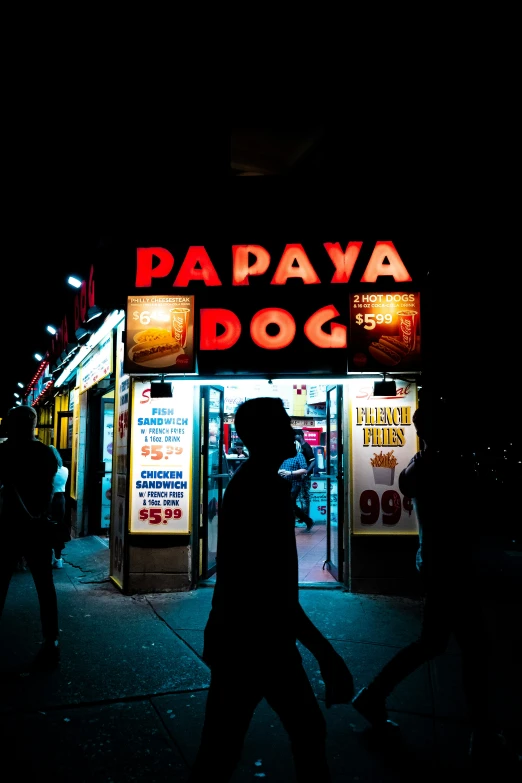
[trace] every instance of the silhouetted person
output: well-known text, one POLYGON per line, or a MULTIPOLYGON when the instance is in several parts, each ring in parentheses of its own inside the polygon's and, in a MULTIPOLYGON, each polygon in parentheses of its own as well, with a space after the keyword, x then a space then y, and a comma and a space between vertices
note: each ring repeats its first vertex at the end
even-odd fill
POLYGON ((307 469, 307 473, 303 478, 300 487, 300 493, 299 497, 302 508, 308 518, 310 515, 310 505, 311 497, 310 493, 311 487, 311 478, 315 465, 315 457, 314 450, 306 440, 302 429, 294 429, 294 435, 295 441, 299 444, 300 452, 305 458, 307 469))
POLYGON ((424 594, 423 620, 420 637, 397 653, 383 668, 370 684, 358 693, 351 704, 377 729, 398 728, 396 724, 388 720, 386 698, 399 683, 425 662, 445 651, 452 633, 460 646, 462 661, 462 680, 473 731, 469 753, 474 761, 515 760, 515 755, 493 728, 489 712, 488 666, 489 660, 474 559, 478 537, 479 492, 472 465, 455 448, 452 440, 455 436, 451 426, 452 419, 443 401, 420 407, 414 413, 413 422, 422 446, 399 476, 399 490, 413 501, 419 527, 419 545, 416 564, 423 582, 424 594))
POLYGON ((277 475, 284 458, 295 455, 293 432, 289 418, 280 398, 258 398, 245 401, 238 407, 235 417, 236 431, 250 451, 250 457, 232 477, 224 493, 218 538, 216 581, 211 610, 205 630, 203 659, 211 668, 211 679, 200 746, 190 781, 228 781, 239 761, 246 733, 257 705, 264 697, 279 716, 290 738, 298 782, 325 783, 330 780, 325 748, 326 730, 325 721, 303 666, 296 639, 305 645, 317 659, 325 685, 325 704, 347 703, 353 697, 353 681, 346 664, 306 615, 299 603, 297 554, 294 531, 294 518, 289 483, 277 475), (239 569, 246 556, 253 578, 246 583, 240 578, 239 569), (259 422, 270 422, 273 439, 259 438, 259 422))
POLYGON ((307 531, 310 531, 315 524, 309 515, 298 503, 298 499, 300 495, 302 484, 307 474, 307 467, 304 455, 300 452, 296 452, 293 457, 285 459, 279 469, 279 475, 288 481, 291 485, 291 497, 295 515, 301 523, 306 524, 307 531))
POLYGON ((63 561, 62 554, 66 541, 70 540, 70 533, 65 521, 66 509, 65 490, 69 474, 68 468, 64 466, 62 458, 58 450, 52 445, 51 449, 55 455, 58 464, 58 468, 53 480, 53 494, 51 504, 51 514, 52 518, 55 523, 53 532, 52 545, 52 562, 53 568, 59 569, 63 568, 63 561))
POLYGON ((38 596, 44 642, 33 664, 33 669, 42 670, 56 666, 59 661, 59 636, 57 599, 52 570, 52 552, 51 529, 45 517, 50 510, 53 487, 53 479, 58 467, 57 461, 52 449, 35 438, 34 433, 37 417, 36 411, 31 406, 18 406, 9 411, 7 417, 7 441, 0 444, 0 483, 3 487, 3 505, 0 517, 0 528, 2 540, 2 550, 0 556, 0 615, 3 610, 11 578, 18 558, 23 555, 31 572, 38 596))
POLYGON ((242 441, 237 438, 230 447, 228 451, 228 455, 237 458, 234 460, 229 462, 229 474, 232 476, 245 459, 248 459, 249 455, 247 450, 246 450, 242 441))

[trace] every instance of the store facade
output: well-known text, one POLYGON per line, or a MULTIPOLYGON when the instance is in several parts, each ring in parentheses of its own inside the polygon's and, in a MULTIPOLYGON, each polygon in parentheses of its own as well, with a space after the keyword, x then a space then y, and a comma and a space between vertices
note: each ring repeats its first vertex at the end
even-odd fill
MULTIPOLYGON (((71 452, 74 535, 107 532, 111 553, 111 580, 125 593, 188 590, 215 578, 217 538, 222 497, 235 466, 229 448, 235 437, 234 412, 240 401, 256 396, 281 396, 295 428, 302 428, 317 457, 311 488, 310 515, 324 533, 320 558, 329 581, 352 591, 397 592, 406 578, 417 539, 417 524, 411 501, 398 491, 398 475, 418 447, 411 416, 417 405, 423 355, 421 340, 421 283, 415 280, 414 265, 393 242, 345 242, 341 243, 241 245, 222 247, 169 243, 121 249, 127 263, 118 266, 118 294, 105 264, 98 307, 92 296, 83 313, 99 308, 98 329, 88 329, 89 338, 53 377, 55 439, 71 452), (375 395, 374 380, 395 380, 394 394, 375 395)), ((260 422, 260 438, 276 438, 268 422, 260 422)), ((75 336, 88 325, 79 315, 75 336)), ((247 552, 240 573, 249 575, 247 552)))

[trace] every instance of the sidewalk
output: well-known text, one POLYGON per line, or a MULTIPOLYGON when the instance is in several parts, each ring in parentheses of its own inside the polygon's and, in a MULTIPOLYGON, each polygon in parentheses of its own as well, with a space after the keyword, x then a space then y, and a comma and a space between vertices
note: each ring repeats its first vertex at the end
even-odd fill
MULTIPOLYGON (((2 687, 0 713, 3 759, 19 781, 49 775, 52 781, 150 781, 154 783, 185 781, 199 744, 210 671, 201 660, 204 630, 213 590, 206 586, 192 592, 125 596, 108 580, 109 552, 101 538, 91 537, 69 541, 64 552, 65 568, 54 572, 60 611, 62 663, 58 671, 43 675, 20 676, 37 651, 41 636, 37 599, 30 573, 14 574, 0 626, 0 667, 2 687)), ((303 661, 327 719, 329 758, 334 782, 347 781, 394 783, 440 780, 454 772, 467 781, 469 731, 460 681, 459 654, 452 641, 446 654, 421 668, 399 686, 389 699, 391 717, 400 724, 402 740, 386 750, 375 745, 363 719, 349 704, 324 710, 323 687, 314 658, 303 648, 303 661)), ((404 598, 358 595, 330 589, 301 589, 300 596, 304 609, 350 665, 358 688, 367 682, 394 651, 416 637, 420 620, 420 602, 404 598)), ((498 592, 484 603, 490 636, 495 646, 491 669, 495 687, 495 712, 510 736, 520 739, 521 672, 520 593, 501 603, 498 592)), ((259 704, 246 740, 242 762, 233 779, 236 783, 264 778, 273 783, 290 783, 294 780, 291 754, 286 733, 266 703, 259 704)), ((520 562, 520 555, 511 555, 513 564, 520 562)))

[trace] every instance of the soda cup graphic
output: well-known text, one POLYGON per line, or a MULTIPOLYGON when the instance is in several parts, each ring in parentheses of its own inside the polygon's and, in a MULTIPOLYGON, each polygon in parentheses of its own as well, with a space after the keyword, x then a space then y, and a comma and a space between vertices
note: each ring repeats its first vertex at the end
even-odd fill
POLYGON ((409 310, 402 310, 397 313, 399 328, 399 333, 401 341, 408 347, 408 351, 411 352, 415 349, 416 335, 416 321, 417 311, 409 310))
POLYGON ((182 348, 186 348, 190 310, 190 308, 180 307, 176 307, 170 310, 171 316, 171 320, 172 336, 182 348))

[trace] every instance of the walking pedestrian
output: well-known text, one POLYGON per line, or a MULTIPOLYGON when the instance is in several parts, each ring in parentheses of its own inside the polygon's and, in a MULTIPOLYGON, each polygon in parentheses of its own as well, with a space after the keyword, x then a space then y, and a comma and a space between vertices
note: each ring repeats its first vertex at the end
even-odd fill
POLYGON ((294 516, 298 518, 300 522, 305 524, 308 532, 315 524, 307 512, 299 505, 298 500, 301 490, 302 482, 307 474, 307 467, 305 459, 301 452, 297 452, 295 455, 283 461, 279 469, 279 475, 291 484, 291 498, 294 510, 294 516))
POLYGON ((326 755, 326 723, 304 669, 296 641, 300 641, 317 659, 325 685, 325 704, 348 703, 353 695, 353 679, 342 658, 306 615, 299 602, 297 554, 294 531, 294 516, 289 484, 277 474, 282 461, 295 453, 292 427, 281 398, 248 399, 237 408, 235 426, 238 434, 249 449, 250 457, 230 480, 223 497, 218 538, 216 581, 211 610, 205 630, 203 658, 212 671, 200 746, 190 779, 192 783, 211 780, 229 781, 240 759, 245 736, 257 705, 264 697, 279 716, 290 738, 298 783, 326 783, 331 780, 326 755), (256 577, 247 585, 238 583, 238 565, 248 551, 249 566, 256 577), (270 421, 275 438, 271 441, 257 437, 261 421, 270 421))
POLYGON ((298 443, 300 452, 302 453, 306 461, 307 471, 301 481, 299 497, 300 506, 308 518, 310 515, 310 500, 311 478, 315 465, 315 455, 313 449, 306 440, 302 429, 294 429, 294 439, 298 443))
POLYGON ((52 545, 53 543, 52 558, 52 566, 57 569, 63 568, 63 563, 62 552, 65 546, 66 541, 70 540, 70 533, 68 527, 65 523, 65 513, 66 509, 65 490, 68 478, 69 472, 67 467, 63 465, 63 460, 58 450, 54 446, 50 446, 57 460, 58 468, 53 480, 53 494, 51 504, 51 515, 54 523, 52 545))
POLYGON ((385 699, 399 683, 426 661, 445 652, 452 632, 460 647, 462 659, 462 681, 472 727, 470 757, 480 765, 491 760, 494 764, 519 759, 493 727, 489 709, 488 678, 489 659, 474 564, 476 548, 479 510, 476 503, 480 497, 472 465, 455 448, 446 426, 451 419, 443 401, 419 407, 413 415, 413 422, 422 446, 399 476, 399 490, 407 497, 412 498, 419 526, 419 545, 416 562, 424 587, 423 621, 419 638, 399 651, 383 668, 368 686, 359 691, 351 704, 377 729, 398 728, 388 717, 385 699))
POLYGON ((0 484, 2 488, 3 502, 0 517, 0 528, 3 546, 0 558, 0 616, 3 610, 11 578, 18 559, 24 556, 32 575, 38 596, 43 636, 43 644, 32 666, 33 670, 48 670, 58 665, 60 655, 57 598, 53 577, 51 560, 52 548, 49 516, 53 487, 53 479, 58 467, 57 461, 52 449, 35 438, 34 433, 38 413, 30 406, 19 406, 9 410, 6 425, 8 438, 0 446, 0 484))

